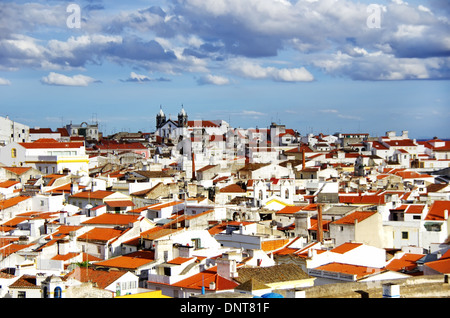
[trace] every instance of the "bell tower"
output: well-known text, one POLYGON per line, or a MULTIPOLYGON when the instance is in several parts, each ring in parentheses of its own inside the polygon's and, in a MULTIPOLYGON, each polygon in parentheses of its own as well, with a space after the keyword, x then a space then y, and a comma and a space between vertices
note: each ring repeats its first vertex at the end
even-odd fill
POLYGON ((188 117, 184 109, 183 105, 182 104, 182 108, 178 115, 178 127, 187 127, 188 121, 188 117))
POLYGON ((158 114, 156 116, 156 129, 157 129, 163 126, 166 121, 166 117, 162 109, 162 106, 160 106, 160 110, 158 114))

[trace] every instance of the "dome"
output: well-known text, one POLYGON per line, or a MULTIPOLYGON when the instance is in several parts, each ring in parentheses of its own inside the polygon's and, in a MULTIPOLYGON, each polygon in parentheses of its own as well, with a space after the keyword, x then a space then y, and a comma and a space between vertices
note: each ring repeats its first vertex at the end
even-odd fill
POLYGON ((179 111, 179 116, 186 116, 186 113, 183 107, 182 108, 180 112, 179 111))
POLYGON ((164 111, 163 113, 162 107, 160 107, 159 116, 165 116, 164 111))

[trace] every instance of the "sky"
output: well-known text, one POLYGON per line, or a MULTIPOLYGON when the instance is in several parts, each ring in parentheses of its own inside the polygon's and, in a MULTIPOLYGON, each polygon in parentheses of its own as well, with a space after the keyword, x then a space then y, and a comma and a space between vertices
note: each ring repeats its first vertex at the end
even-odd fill
POLYGON ((232 127, 251 128, 266 128, 273 122, 299 131, 301 135, 322 133, 326 134, 359 132, 381 137, 386 132, 407 130, 411 138, 450 138, 450 0, 165 0, 149 1, 87 0, 15 1, 1 0, 0 8, 0 115, 33 127, 58 128, 70 123, 97 122, 105 136, 121 131, 138 132, 151 132, 155 130, 155 117, 161 107, 167 116, 174 119, 183 107, 191 120, 226 120, 232 127))

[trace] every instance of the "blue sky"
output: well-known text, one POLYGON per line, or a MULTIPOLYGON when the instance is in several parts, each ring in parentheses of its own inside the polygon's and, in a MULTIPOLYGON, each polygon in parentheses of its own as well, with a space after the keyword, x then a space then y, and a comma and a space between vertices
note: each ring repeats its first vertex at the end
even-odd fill
POLYGON ((450 137, 450 3, 446 0, 363 0, 213 0, 107 1, 98 0, 48 1, 1 1, 0 10, 0 115, 31 126, 57 128, 69 123, 98 120, 101 129, 106 135, 121 131, 154 131, 155 117, 161 104, 166 114, 175 118, 183 105, 190 119, 224 119, 236 127, 267 127, 272 122, 281 123, 302 133, 366 132, 378 137, 389 130, 408 130, 412 138, 450 137), (67 22, 77 13, 67 9, 71 3, 80 8, 80 28, 70 28, 67 22))

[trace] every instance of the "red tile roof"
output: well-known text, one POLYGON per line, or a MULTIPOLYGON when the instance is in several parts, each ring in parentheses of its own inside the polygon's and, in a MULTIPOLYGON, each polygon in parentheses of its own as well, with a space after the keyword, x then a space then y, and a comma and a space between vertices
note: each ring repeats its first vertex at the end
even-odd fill
POLYGON ((0 255, 3 255, 1 256, 6 257, 23 249, 25 249, 29 247, 35 245, 32 243, 30 244, 11 244, 6 246, 1 250, 0 251, 0 255))
POLYGON ((219 127, 219 126, 211 121, 201 120, 197 120, 193 121, 188 121, 188 126, 191 127, 219 127))
POLYGON ((135 204, 130 200, 116 200, 112 201, 105 201, 106 205, 110 206, 108 207, 114 207, 112 208, 119 207, 126 207, 135 206, 135 204))
POLYGON ((404 211, 404 213, 415 214, 422 214, 423 211, 425 207, 426 206, 421 204, 419 205, 413 205, 405 204, 398 207, 394 209, 390 209, 393 211, 404 211))
POLYGON ((0 201, 0 209, 6 209, 16 205, 26 200, 30 199, 30 197, 28 196, 18 196, 12 198, 0 201))
POLYGON ((400 140, 389 140, 383 141, 390 147, 415 147, 417 146, 412 139, 402 139, 400 140))
POLYGON ((184 203, 184 201, 170 201, 172 202, 163 203, 159 203, 148 206, 146 207, 150 210, 160 210, 164 208, 184 203))
POLYGON ((231 184, 222 188, 221 188, 219 192, 224 193, 244 193, 245 191, 239 185, 235 184, 231 184))
POLYGON ((67 261, 72 259, 80 255, 80 253, 76 253, 72 252, 64 255, 59 255, 59 254, 51 258, 52 260, 56 260, 67 261))
POLYGON ((17 175, 21 175, 31 169, 31 167, 0 167, 11 172, 17 175))
POLYGON ((121 214, 115 213, 104 213, 100 215, 92 218, 81 223, 84 225, 88 224, 117 225, 128 225, 129 223, 133 223, 137 221, 138 220, 140 216, 138 215, 121 214))
POLYGON ((316 270, 321 270, 325 271, 343 273, 343 274, 356 275, 357 280, 373 274, 383 271, 382 269, 370 267, 347 264, 335 262, 331 263, 317 267, 316 270))
POLYGON ((206 291, 210 290, 210 283, 213 282, 215 283, 215 287, 214 291, 234 290, 239 284, 233 281, 226 279, 222 277, 217 274, 217 266, 212 268, 191 276, 171 285, 174 286, 189 289, 201 290, 203 286, 206 291))
POLYGON ((412 179, 429 178, 433 178, 433 176, 426 174, 421 174, 414 171, 398 171, 394 174, 403 178, 404 179, 412 179))
MULTIPOLYGON (((66 184, 56 188, 51 189, 45 192, 52 193, 70 193, 72 189, 71 187, 71 183, 68 183, 66 184)), ((79 190, 85 189, 87 187, 85 186, 80 185, 78 186, 79 190)))
POLYGON ((440 273, 445 274, 449 274, 450 272, 450 258, 446 258, 444 259, 439 259, 435 261, 425 263, 425 267, 426 266, 440 273))
POLYGON ((416 268, 417 266, 417 261, 424 257, 426 255, 424 254, 419 254, 405 253, 401 258, 397 259, 392 259, 389 263, 385 268, 392 271, 397 271, 406 270, 410 271, 416 268))
POLYGON ((34 275, 30 275, 26 274, 24 275, 23 275, 13 283, 10 286, 9 284, 9 288, 20 288, 35 289, 39 289, 42 287, 37 285, 36 284, 36 276, 34 275))
POLYGON ((128 272, 126 271, 119 271, 115 270, 111 271, 99 270, 95 270, 91 268, 85 268, 77 267, 71 272, 64 276, 65 279, 73 278, 81 282, 91 282, 96 283, 98 287, 104 289, 106 288, 128 272))
POLYGON ((18 143, 25 148, 30 149, 45 149, 49 148, 56 149, 71 149, 84 147, 84 143, 82 142, 59 142, 53 139, 39 139, 34 142, 26 143, 18 143))
POLYGON ((102 190, 98 190, 93 192, 91 191, 85 191, 77 193, 71 196, 71 198, 78 198, 103 199, 115 193, 116 192, 110 191, 102 190))
POLYGON ((372 216, 378 212, 358 211, 356 211, 352 213, 337 220, 331 223, 336 224, 355 224, 355 221, 360 222, 372 216))
POLYGON ((8 188, 13 186, 17 184, 20 184, 20 181, 10 180, 6 180, 8 181, 0 182, 0 188, 8 188))
POLYGON ((95 266, 109 267, 113 268, 117 268, 131 270, 135 270, 142 266, 146 265, 150 263, 154 262, 154 251, 146 251, 142 250, 140 251, 133 252, 129 254, 123 255, 106 260, 97 262, 95 262, 95 266))
POLYGON ((85 241, 90 242, 88 241, 107 242, 116 239, 121 235, 122 235, 124 231, 116 229, 106 228, 95 228, 90 231, 78 237, 77 240, 81 241, 85 241))
POLYGON ((167 261, 168 264, 180 265, 194 259, 194 257, 187 258, 183 257, 177 257, 171 260, 167 261))
POLYGON ((340 203, 353 204, 385 204, 385 196, 383 195, 340 195, 339 197, 339 201, 340 203))
POLYGON ((332 252, 336 253, 343 254, 356 248, 364 244, 360 243, 354 243, 348 242, 340 245, 331 250, 332 252))
POLYGON ((425 216, 425 220, 432 220, 443 221, 448 219, 448 217, 450 209, 450 201, 434 201, 428 212, 426 218, 425 216), (447 211, 447 216, 445 219, 445 211, 447 211))
POLYGON ((287 206, 283 208, 276 212, 276 214, 293 214, 300 211, 305 207, 303 206, 287 206))
MULTIPOLYGON (((318 229, 318 220, 313 218, 310 219, 311 223, 311 227, 307 230, 313 231, 317 231, 318 229)), ((322 220, 322 229, 324 232, 328 232, 329 230, 329 223, 333 222, 330 220, 322 220)))

